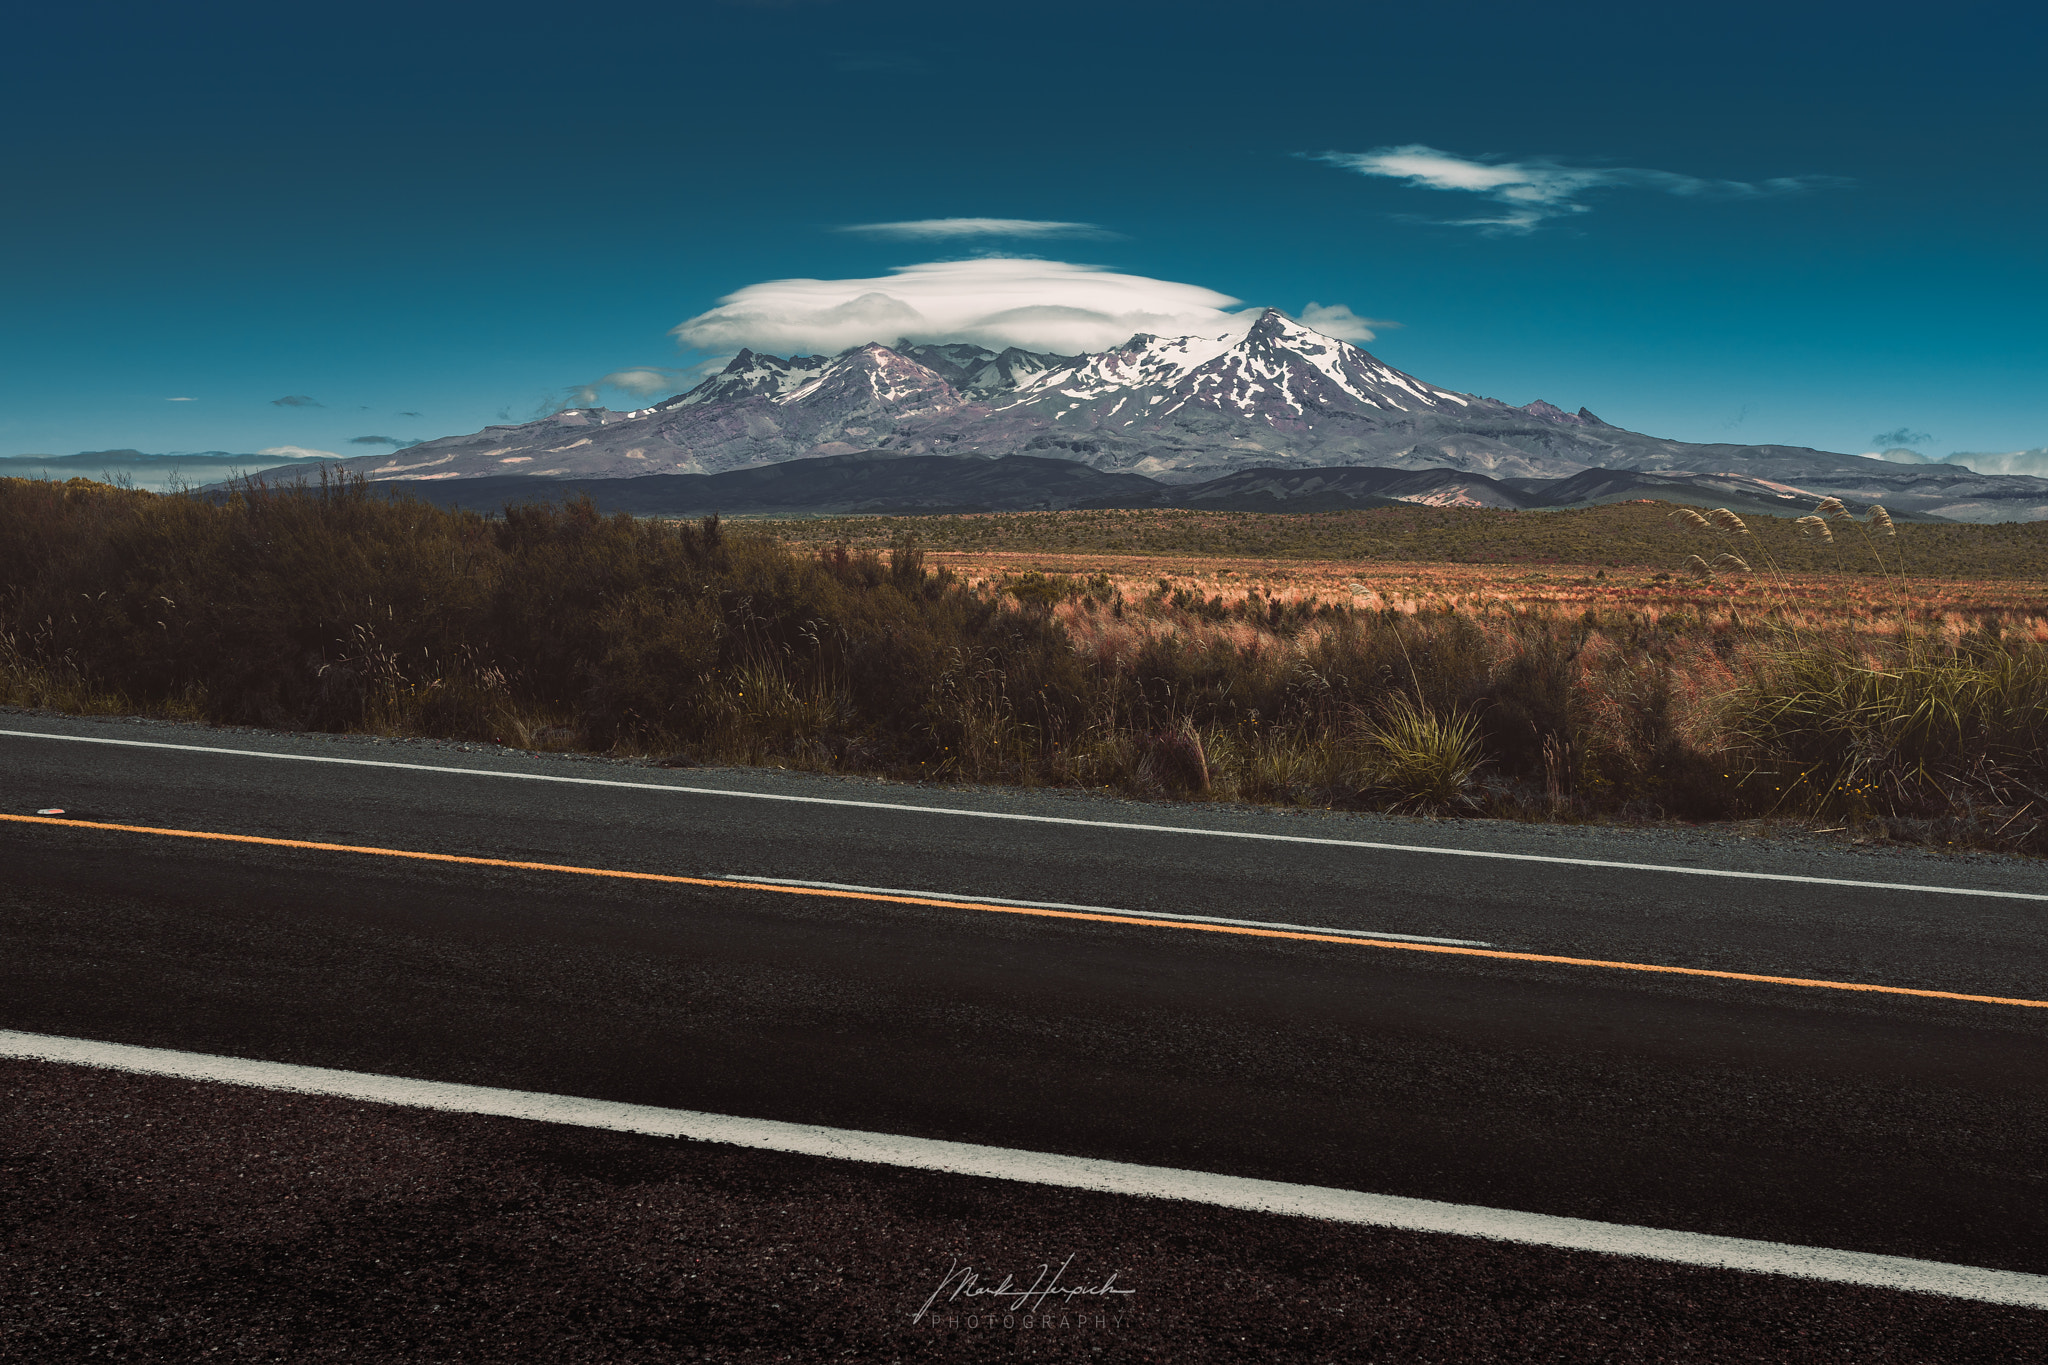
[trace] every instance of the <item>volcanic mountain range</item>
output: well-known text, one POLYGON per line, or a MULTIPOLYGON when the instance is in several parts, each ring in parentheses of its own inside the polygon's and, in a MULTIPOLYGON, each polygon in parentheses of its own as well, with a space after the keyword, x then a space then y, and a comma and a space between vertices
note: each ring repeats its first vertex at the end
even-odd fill
POLYGON ((1713 482, 1709 500, 1801 509, 1821 494, 1886 503, 1894 512, 1945 520, 2028 520, 2048 517, 2048 479, 1980 475, 1956 466, 1904 466, 1796 446, 1687 444, 1635 433, 1540 400, 1519 407, 1423 382, 1271 309, 1246 314, 1219 336, 1139 337, 1106 352, 1068 356, 958 344, 872 343, 832 356, 775 357, 742 350, 723 370, 684 394, 630 412, 585 407, 342 463, 370 480, 462 485, 433 491, 434 500, 476 505, 498 496, 531 497, 535 479, 606 486, 610 503, 645 502, 656 490, 639 479, 666 475, 662 509, 825 511, 1048 506, 1201 505, 1193 485, 1225 489, 1248 477, 1274 505, 1393 499, 1496 506, 1559 506, 1552 491, 1588 493, 1590 500, 1661 496, 1713 482), (1586 490, 1551 487, 1596 473, 1586 490), (1431 471, 1417 486, 1391 475, 1431 471), (932 456, 970 461, 960 468, 931 462, 932 456), (911 461, 881 475, 879 462, 911 461))

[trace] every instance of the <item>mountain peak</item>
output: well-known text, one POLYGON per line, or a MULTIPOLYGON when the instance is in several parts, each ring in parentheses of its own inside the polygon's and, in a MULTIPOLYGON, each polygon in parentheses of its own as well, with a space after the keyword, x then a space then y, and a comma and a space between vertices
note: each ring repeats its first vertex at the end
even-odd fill
MULTIPOLYGON (((1236 469, 1379 465, 1412 469, 1449 468, 1496 477, 1563 477, 1587 468, 1689 468, 1698 460, 1691 447, 1613 428, 1582 408, 1575 416, 1541 398, 1521 407, 1432 385, 1274 308, 1254 308, 1214 319, 1214 327, 1193 335, 1139 334, 1101 353, 1061 355, 956 342, 869 342, 836 354, 781 357, 745 349, 688 393, 626 414, 580 409, 537 422, 433 441, 361 466, 371 478, 468 478, 497 475, 604 477, 662 473, 708 474, 854 450, 985 456, 1041 454, 1079 461, 1096 469, 1189 481, 1236 469)), ((1727 449, 1716 448, 1714 468, 1735 468, 1727 449)))
POLYGON ((688 406, 750 398, 773 398, 816 374, 827 362, 820 356, 794 356, 788 359, 756 353, 743 347, 724 368, 678 398, 656 405, 658 410, 665 412, 688 406))
POLYGON ((860 416, 958 406, 963 399, 943 374, 913 358, 879 343, 870 343, 841 354, 809 378, 774 395, 773 400, 779 406, 821 401, 860 416))
POLYGON ((1258 311, 1246 335, 1247 341, 1257 338, 1281 337, 1299 334, 1320 335, 1291 318, 1278 308, 1268 307, 1258 311))
POLYGON ((1582 407, 1577 414, 1570 413, 1540 398, 1522 406, 1521 411, 1549 422, 1574 426, 1607 425, 1582 407))

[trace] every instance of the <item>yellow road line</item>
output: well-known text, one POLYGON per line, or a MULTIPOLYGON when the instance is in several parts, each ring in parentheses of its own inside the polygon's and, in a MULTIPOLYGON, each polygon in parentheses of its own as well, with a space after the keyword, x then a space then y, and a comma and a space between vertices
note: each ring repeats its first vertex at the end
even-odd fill
POLYGON ((881 893, 781 885, 322 842, 0 813, 0 821, 295 849, 371 855, 429 862, 547 872, 818 898, 869 901, 1301 941, 1366 946, 1403 951, 1672 975, 2046 1009, 2048 1000, 2012 998, 1871 984, 1397 941, 1363 937, 1144 918, 1141 914, 1119 915, 992 904, 881 893))

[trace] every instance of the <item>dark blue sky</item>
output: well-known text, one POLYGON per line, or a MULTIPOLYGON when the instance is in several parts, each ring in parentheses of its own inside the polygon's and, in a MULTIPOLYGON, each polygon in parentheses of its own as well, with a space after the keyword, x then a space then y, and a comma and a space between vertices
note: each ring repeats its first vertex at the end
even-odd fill
POLYGON ((1083 263, 1299 311, 1311 301, 1391 321, 1367 349, 1433 382, 1521 403, 1540 396, 1636 429, 1694 440, 1777 441, 1859 452, 1900 431, 1931 453, 2048 445, 2045 24, 2035 6, 1362 4, 974 5, 787 4, 46 6, 16 15, 5 87, 0 453, 305 448, 364 454, 355 437, 426 438, 531 415, 609 373, 694 364, 669 331, 745 286, 792 277, 871 278, 916 263, 995 253, 1083 263), (961 216, 1093 224, 1109 235, 905 238, 846 226, 961 216))

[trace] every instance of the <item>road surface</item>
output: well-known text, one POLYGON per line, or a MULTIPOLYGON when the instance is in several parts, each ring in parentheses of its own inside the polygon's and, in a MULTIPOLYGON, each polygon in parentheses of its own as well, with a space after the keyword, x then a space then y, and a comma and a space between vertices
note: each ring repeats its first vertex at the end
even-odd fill
POLYGON ((960 790, 761 771, 678 770, 487 749, 0 715, 0 816, 0 937, 0 1029, 990 1146, 2048 1275, 2048 1007, 2048 907, 2048 874, 2025 861, 1861 852, 1817 840, 1775 842, 1711 832, 1528 827, 1145 803, 1067 792, 960 790))

